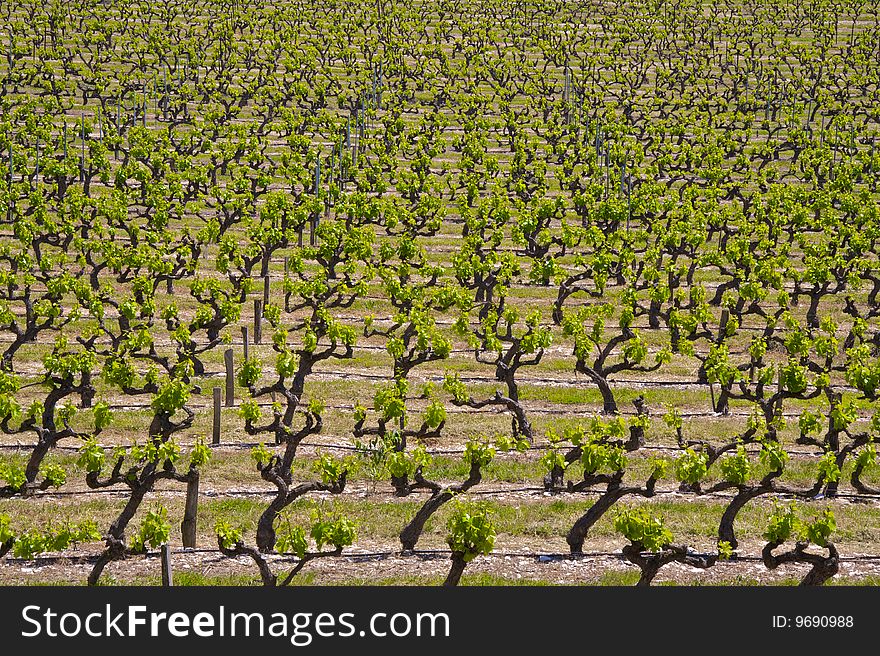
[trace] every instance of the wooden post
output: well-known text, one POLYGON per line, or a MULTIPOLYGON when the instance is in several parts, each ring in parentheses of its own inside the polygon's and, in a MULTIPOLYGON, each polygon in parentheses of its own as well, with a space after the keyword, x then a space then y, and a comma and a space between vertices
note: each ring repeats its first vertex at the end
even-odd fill
POLYGON ((261 268, 261 277, 268 277, 269 273, 270 254, 267 250, 262 257, 261 268))
POLYGON ((233 353, 232 349, 227 349, 224 354, 226 373, 226 396, 225 403, 226 407, 232 407, 234 404, 234 374, 233 353))
POLYGON ((166 290, 169 295, 173 295, 174 293, 173 278, 169 277, 166 282, 166 290))
POLYGON ((243 342, 243 358, 245 361, 249 359, 249 329, 246 325, 241 327, 242 336, 243 342))
POLYGON ((81 113, 81 153, 80 176, 81 183, 86 184, 86 150, 87 136, 84 121, 84 115, 81 113))
POLYGON ((261 344, 261 335, 262 307, 262 299, 254 299, 254 344, 261 344))
POLYGON ((727 328, 729 320, 729 309, 725 307, 722 311, 719 328, 719 334, 718 343, 723 342, 727 328))
MULTIPOLYGON (((121 108, 120 104, 117 104, 116 111, 116 120, 115 124, 117 136, 121 135, 120 128, 120 120, 121 108)), ((119 160, 119 147, 117 142, 114 146, 114 150, 115 158, 119 160)))
POLYGON ((7 220, 11 223, 13 220, 13 215, 14 197, 12 193, 12 188, 14 177, 14 168, 12 144, 10 141, 9 150, 9 178, 10 198, 7 207, 7 220))
MULTIPOLYGON (((184 548, 195 548, 197 545, 197 520, 200 474, 198 470, 193 470, 190 475, 187 485, 186 499, 185 503, 184 516, 181 526, 182 539, 184 548)), ((215 409, 215 417, 219 410, 219 405, 220 387, 214 387, 215 409)), ((217 435, 219 438, 219 430, 217 435)))
POLYGON ((173 587, 173 575, 171 563, 171 557, 170 546, 166 543, 161 546, 162 587, 173 587))
POLYGON ((263 306, 264 308, 269 305, 270 293, 270 279, 268 275, 264 276, 263 293, 263 306))
MULTIPOLYGON (((212 445, 220 445, 220 430, 221 408, 221 389, 218 385, 213 388, 213 415, 212 438, 212 445)), ((227 405, 231 405, 228 402, 227 405)))

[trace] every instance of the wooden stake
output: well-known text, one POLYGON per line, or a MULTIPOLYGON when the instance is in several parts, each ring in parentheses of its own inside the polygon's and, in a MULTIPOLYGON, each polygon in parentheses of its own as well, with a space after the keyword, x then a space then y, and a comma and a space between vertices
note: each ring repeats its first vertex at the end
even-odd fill
MULTIPOLYGON (((184 516, 181 527, 183 546, 186 548, 195 548, 197 545, 197 519, 200 475, 198 470, 192 470, 187 486, 184 516)), ((214 387, 215 409, 215 417, 219 412, 219 407, 220 387, 214 387)), ((219 429, 217 435, 219 444, 219 429)))
POLYGON ((267 250, 262 257, 261 266, 261 276, 266 278, 269 274, 269 270, 270 254, 267 250))
POLYGON ((172 570, 170 546, 166 543, 161 546, 162 587, 173 587, 173 574, 172 570))
POLYGON ((233 353, 232 349, 227 349, 224 354, 226 373, 226 394, 225 403, 226 407, 233 407, 234 403, 234 372, 233 353))
POLYGON ((212 444, 219 445, 221 436, 220 422, 221 418, 221 389, 218 385, 213 388, 213 414, 212 437, 212 444))
POLYGON ((261 340, 262 334, 261 330, 262 314, 262 299, 254 299, 254 344, 261 344, 261 340))

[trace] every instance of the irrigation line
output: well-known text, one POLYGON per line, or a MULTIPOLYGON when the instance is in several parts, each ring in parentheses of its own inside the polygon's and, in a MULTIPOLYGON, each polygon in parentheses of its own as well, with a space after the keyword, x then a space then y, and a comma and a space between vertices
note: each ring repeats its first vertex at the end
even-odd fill
MULTIPOLYGON (((530 558, 540 563, 548 563, 556 561, 574 561, 604 558, 627 561, 621 552, 590 552, 574 553, 507 551, 493 551, 480 557, 497 558, 530 558)), ((405 552, 398 551, 345 552, 334 557, 348 561, 381 560, 392 558, 427 560, 446 559, 451 556, 451 551, 442 549, 430 549, 405 552)), ((48 564, 65 562, 83 564, 98 561, 99 554, 89 554, 77 555, 59 554, 50 556, 36 556, 32 558, 5 557, 4 564, 48 564)), ((182 556, 194 554, 216 555, 218 559, 243 558, 247 556, 225 556, 218 549, 196 548, 176 548, 171 550, 172 556, 182 556)), ((880 554, 859 554, 839 557, 840 562, 880 562, 880 554)), ((743 562, 764 562, 761 556, 746 554, 734 554, 729 560, 718 560, 716 564, 743 562)), ((272 562, 298 562, 300 558, 289 554, 279 554, 272 557, 272 562)), ((714 553, 689 551, 694 557, 707 557, 718 556, 714 553)), ((151 551, 143 554, 144 558, 155 559, 161 557, 161 552, 151 551)))
MULTIPOLYGON (((611 386, 667 387, 674 386, 703 389, 708 389, 709 384, 691 381, 660 379, 656 379, 641 381, 615 378, 607 380, 611 386)), ((591 389, 596 386, 585 375, 579 379, 546 378, 527 376, 516 379, 520 385, 553 386, 561 386, 591 389)), ((316 377, 325 376, 333 376, 341 380, 354 379, 389 381, 389 374, 376 374, 357 372, 347 372, 343 370, 322 370, 314 372, 316 377)), ((497 379, 493 376, 466 375, 459 375, 459 380, 463 382, 480 383, 498 383, 497 379)), ((417 380, 444 381, 445 376, 435 375, 427 375, 421 376, 414 374, 410 379, 417 380)), ((841 391, 852 392, 858 392, 856 388, 850 386, 834 384, 834 388, 841 391)), ((757 383, 750 383, 748 388, 757 387, 757 383)))
MULTIPOLYGON (((307 448, 337 450, 363 454, 381 454, 383 450, 370 447, 360 447, 340 444, 303 442, 298 446, 307 448)), ((263 442, 231 442, 218 445, 207 445, 214 449, 232 449, 239 450, 259 447, 263 442)), ((689 448, 676 445, 642 445, 638 450, 642 450, 666 452, 680 452, 689 448)), ((462 455, 466 452, 463 447, 453 449, 425 449, 429 455, 462 455)), ((812 457, 821 457, 825 452, 818 450, 810 451, 804 450, 787 450, 788 455, 794 455, 812 457)), ((33 449, 33 445, 19 444, 0 444, 0 450, 28 451, 33 449)), ((543 451, 555 445, 549 442, 523 447, 524 452, 543 451)), ((56 445, 52 450, 71 452, 79 452, 81 447, 62 445, 56 445)), ((100 444, 99 447, 106 451, 112 451, 121 445, 112 445, 100 444)), ((179 442, 180 447, 191 447, 195 443, 187 443, 179 442)), ((565 445, 561 448, 574 448, 570 445, 565 445)), ((514 455, 518 451, 513 451, 509 454, 514 455)), ((276 446, 269 443, 269 447, 276 446)))
MULTIPOLYGON (((594 408, 583 408, 588 403, 580 404, 561 404, 569 407, 539 408, 527 408, 528 414, 568 417, 587 417, 591 418, 602 415, 597 402, 594 408)), ((701 419, 699 418, 726 420, 732 418, 747 418, 753 416, 753 413, 742 411, 731 411, 726 414, 705 410, 681 410, 678 414, 684 418, 701 419)), ((498 415, 509 415, 509 411, 499 407, 488 407, 476 409, 454 405, 446 409, 447 414, 457 414, 464 415, 475 414, 498 415)), ((137 412, 152 408, 150 404, 108 404, 109 409, 122 412, 137 412)), ((354 410, 354 404, 326 404, 324 408, 349 412, 354 410)), ((212 408, 212 404, 202 403, 191 403, 187 406, 194 410, 208 410, 212 408)), ((638 416, 637 412, 627 409, 619 411, 620 416, 629 417, 638 416)), ((264 408, 270 408, 274 404, 270 401, 256 401, 257 406, 264 408)), ((799 418, 801 413, 793 412, 782 412, 782 416, 792 418, 799 418)), ((869 417, 859 417, 856 421, 867 421, 869 417)), ((221 410, 231 410, 225 407, 221 410)))
MULTIPOLYGON (((566 489, 548 490, 542 486, 523 486, 514 488, 486 489, 473 489, 468 491, 466 495, 487 497, 523 493, 537 493, 542 496, 557 497, 563 495, 592 497, 604 494, 605 490, 592 488, 576 491, 566 489)), ((834 500, 838 499, 868 502, 880 502, 880 494, 873 495, 861 493, 839 492, 831 497, 820 495, 809 497, 792 493, 771 491, 759 496, 769 499, 799 499, 811 501, 834 500)), ((26 496, 12 497, 22 499, 32 499, 60 497, 106 495, 115 496, 127 496, 131 493, 126 487, 78 490, 74 491, 39 491, 26 496)), ((200 497, 209 498, 261 497, 277 495, 277 491, 269 489, 263 490, 248 489, 244 490, 227 489, 221 490, 202 490, 198 493, 200 497)), ((670 490, 655 490, 654 496, 671 496, 697 498, 732 499, 735 495, 731 493, 718 492, 695 492, 672 489, 670 490)), ((151 494, 173 494, 177 496, 184 494, 180 489, 153 489, 151 494)), ((427 491, 415 490, 413 496, 427 491)))

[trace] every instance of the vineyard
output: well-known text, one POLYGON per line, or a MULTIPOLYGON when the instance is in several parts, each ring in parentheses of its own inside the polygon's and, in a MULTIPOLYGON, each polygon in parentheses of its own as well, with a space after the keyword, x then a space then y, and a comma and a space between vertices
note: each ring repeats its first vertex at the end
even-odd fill
POLYGON ((0 8, 0 584, 156 584, 170 555, 174 585, 879 584, 880 576, 880 190, 880 0, 657 0, 610 3, 597 0, 298 0, 11 0, 0 8))

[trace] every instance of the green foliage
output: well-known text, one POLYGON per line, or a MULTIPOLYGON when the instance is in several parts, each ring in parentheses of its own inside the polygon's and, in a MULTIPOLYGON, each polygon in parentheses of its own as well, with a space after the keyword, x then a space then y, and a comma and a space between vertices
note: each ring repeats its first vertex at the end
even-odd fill
POLYGON ((313 398, 308 401, 307 407, 307 412, 313 415, 318 416, 322 415, 325 409, 325 405, 322 399, 313 398))
POLYGON ((239 414, 245 421, 252 424, 257 422, 261 415, 261 410, 256 400, 252 398, 242 400, 240 405, 239 414))
POLYGON ((799 429, 802 435, 810 435, 819 433, 822 429, 822 416, 819 414, 815 414, 807 410, 805 410, 801 415, 799 419, 799 429))
POLYGON ((851 398, 834 405, 830 413, 833 426, 836 430, 842 430, 846 428, 858 419, 858 413, 859 407, 851 398))
POLYGON ((17 392, 20 388, 20 381, 18 376, 13 372, 0 369, 0 394, 5 395, 17 392))
POLYGON ((320 513, 313 517, 314 522, 309 535, 314 539, 319 552, 326 545, 331 545, 337 550, 353 544, 356 538, 355 524, 349 520, 343 517, 324 518, 320 513))
POLYGON ((656 480, 661 480, 666 477, 670 464, 668 460, 661 458, 653 458, 648 461, 651 471, 650 476, 656 480))
POLYGON ((164 506, 158 505, 155 509, 148 511, 143 521, 137 531, 132 538, 132 551, 140 553, 145 552, 148 545, 153 548, 157 548, 163 544, 167 543, 170 536, 171 525, 168 521, 168 514, 167 510, 164 506))
POLYGON ((73 419, 77 412, 77 408, 71 403, 67 403, 55 409, 56 411, 56 421, 67 427, 73 419))
POLYGON ((302 559, 307 551, 309 546, 306 532, 304 528, 300 526, 291 526, 289 518, 285 518, 282 522, 282 529, 277 532, 275 549, 278 553, 285 554, 293 554, 302 559))
POLYGON ((470 396, 464 383, 459 380, 458 374, 447 374, 444 380, 444 390, 451 394, 455 402, 462 404, 466 403, 470 400, 470 396))
POLYGON ((322 482, 326 485, 332 485, 338 482, 349 467, 349 463, 343 459, 338 459, 328 454, 321 454, 317 462, 318 471, 320 472, 322 482))
POLYGON ((776 505, 768 523, 767 529, 763 535, 764 539, 773 543, 782 543, 790 539, 795 532, 798 526, 798 520, 795 513, 796 507, 794 503, 787 506, 776 505))
POLYGON ((0 420, 15 421, 19 419, 21 415, 21 407, 13 397, 13 396, 7 393, 0 393, 0 420))
POLYGON ((93 409, 95 432, 97 433, 105 429, 112 423, 113 416, 108 404, 104 402, 98 402, 93 409))
POLYGON ((203 439, 199 439, 194 444, 190 454, 190 467, 197 468, 204 466, 209 462, 211 455, 211 449, 207 445, 203 439))
POLYGON ((408 476, 412 476, 418 468, 426 469, 432 461, 432 457, 427 451, 424 446, 420 444, 409 455, 404 451, 393 451, 388 454, 386 460, 386 466, 390 475, 394 477, 401 478, 408 476))
POLYGON ((447 522, 447 543, 453 552, 461 554, 465 562, 469 562, 481 554, 486 555, 492 551, 496 536, 496 530, 490 516, 490 512, 484 504, 466 504, 455 501, 452 513, 447 522))
POLYGON ((235 547, 238 543, 242 542, 243 536, 243 529, 240 527, 234 527, 225 520, 221 519, 215 523, 215 531, 219 538, 224 548, 231 549, 235 547))
POLYGON ((237 381, 239 386, 247 388, 254 386, 259 381, 262 371, 262 365, 260 361, 257 357, 251 357, 243 362, 237 373, 237 381))
POLYGON ((627 422, 622 416, 617 415, 607 420, 597 416, 592 418, 587 426, 580 424, 570 427, 566 427, 560 439, 552 429, 548 433, 548 438, 552 440, 567 440, 577 447, 589 443, 604 443, 610 440, 619 440, 627 436, 627 422))
POLYGON ((530 445, 527 439, 520 435, 514 436, 508 433, 506 434, 500 434, 495 437, 495 447, 500 451, 505 452, 516 451, 520 453, 527 451, 530 445))
POLYGON ((54 463, 48 463, 43 465, 42 465, 39 471, 40 476, 52 487, 57 488, 61 487, 66 481, 66 472, 62 466, 54 463))
POLYGON ((6 463, 0 463, 0 480, 4 480, 11 489, 19 490, 24 487, 27 481, 25 473, 25 468, 20 464, 16 462, 10 462, 6 463))
POLYGON ((83 443, 79 450, 79 456, 77 460, 77 465, 90 473, 100 473, 105 463, 105 454, 104 450, 95 438, 87 438, 83 443))
POLYGON ((567 462, 564 454, 556 448, 550 448, 544 452, 539 461, 543 467, 547 472, 551 472, 557 467, 563 470, 567 468, 567 462))
POLYGON ((767 439, 761 442, 761 450, 759 454, 760 462, 767 467, 773 472, 781 472, 784 468, 789 459, 789 455, 779 442, 767 439))
POLYGON ((647 431, 651 424, 651 420, 648 414, 637 414, 637 415, 630 417, 628 421, 629 428, 640 428, 644 431, 647 431))
POLYGON ((874 398, 880 385, 880 359, 872 359, 870 347, 866 344, 860 344, 848 350, 845 375, 846 382, 858 389, 869 398, 874 398))
MULTIPOLYGON (((101 536, 96 524, 91 520, 75 523, 65 522, 58 526, 49 525, 45 531, 29 530, 15 537, 12 553, 15 558, 30 559, 45 552, 59 552, 80 544, 100 540, 101 536)), ((2 518, 0 516, 0 537, 4 532, 2 518)), ((6 535, 12 536, 7 524, 6 535)))
POLYGON ((353 413, 354 419, 356 423, 361 423, 366 420, 367 408, 359 402, 355 402, 353 413))
POLYGON ((708 456, 703 453, 699 453, 688 447, 683 454, 675 460, 675 474, 678 481, 692 485, 697 483, 704 478, 707 472, 708 464, 708 456))
POLYGON ((752 339, 748 350, 751 357, 756 362, 761 360, 767 352, 767 342, 762 336, 754 336, 752 339))
POLYGON ((482 468, 489 464, 494 457, 495 453, 495 449, 486 441, 478 439, 471 439, 466 444, 463 456, 463 461, 470 465, 477 465, 482 468))
POLYGON ((840 468, 837 463, 836 454, 830 451, 822 455, 818 461, 818 469, 819 475, 824 482, 831 483, 839 481, 841 474, 840 468))
POLYGON ((133 386, 137 377, 135 369, 131 362, 121 357, 111 357, 106 360, 102 372, 102 376, 109 384, 124 388, 133 386))
MULTIPOLYGON (((276 371, 281 378, 289 378, 295 375, 299 365, 299 359, 297 355, 285 348, 277 354, 275 367, 276 371)), ((259 371, 251 367, 247 372, 243 367, 239 372, 239 384, 245 387, 255 384, 259 378, 259 371)))
POLYGON ((800 394, 806 391, 807 387, 806 368, 802 366, 794 359, 790 359, 786 365, 780 368, 780 380, 784 389, 794 394, 800 394))
POLYGON ((5 514, 0 514, 0 545, 3 545, 14 538, 15 535, 12 529, 9 516, 5 514))
POLYGON ((602 470, 607 470, 611 472, 615 472, 623 470, 626 464, 625 450, 621 447, 591 440, 581 445, 581 454, 580 461, 583 466, 585 474, 594 474, 602 470))
POLYGON ((181 409, 186 404, 189 399, 190 390, 188 385, 181 380, 177 379, 170 379, 161 385, 158 392, 154 395, 151 405, 154 411, 163 413, 172 414, 181 409))
POLYGON ((856 466, 860 467, 864 470, 866 470, 877 465, 876 464, 877 458, 876 449, 873 443, 869 443, 857 452, 855 462, 856 466))
POLYGON ((167 462, 173 464, 178 461, 182 450, 172 438, 164 441, 159 441, 154 439, 141 446, 135 443, 129 450, 129 454, 132 460, 139 463, 150 463, 157 464, 167 462))
POLYGON ((820 517, 811 522, 805 523, 803 531, 803 536, 807 541, 821 547, 826 547, 830 537, 836 529, 836 523, 833 512, 830 508, 826 508, 820 517))
POLYGON ((736 485, 744 485, 749 479, 751 472, 751 467, 747 452, 744 446, 740 445, 735 455, 725 458, 720 462, 720 466, 723 480, 736 485))
POLYGON ((796 502, 793 501, 785 506, 775 502, 773 512, 768 522, 768 526, 763 535, 764 539, 769 543, 783 543, 793 538, 811 543, 821 547, 827 546, 830 536, 836 529, 836 522, 832 510, 827 507, 820 516, 812 521, 806 521, 798 516, 800 509, 796 502))
POLYGON ((728 348, 725 343, 711 345, 704 365, 709 382, 717 382, 723 385, 729 385, 741 377, 739 370, 730 362, 728 348))
POLYGON ((379 388, 376 393, 374 399, 374 408, 380 415, 383 421, 387 422, 404 417, 406 411, 405 402, 408 384, 405 380, 398 380, 388 386, 379 388))
POLYGON ((251 449, 251 459, 260 467, 266 466, 270 461, 273 456, 273 454, 264 443, 261 443, 251 449))
POLYGON ((673 539, 672 533, 665 527, 661 519, 653 515, 645 508, 636 507, 621 510, 617 512, 614 518, 614 528, 633 544, 639 546, 646 551, 657 552, 670 545, 673 539))
POLYGON ((437 429, 446 419, 446 409, 440 401, 436 400, 432 400, 428 405, 424 413, 423 420, 429 429, 437 429))
POLYGON ((623 355, 626 361, 633 364, 638 364, 644 361, 647 355, 647 347, 636 331, 634 337, 623 345, 623 355))
POLYGON ((680 430, 683 426, 683 419, 677 408, 670 406, 667 412, 664 414, 663 419, 664 423, 670 428, 674 430, 680 430))

